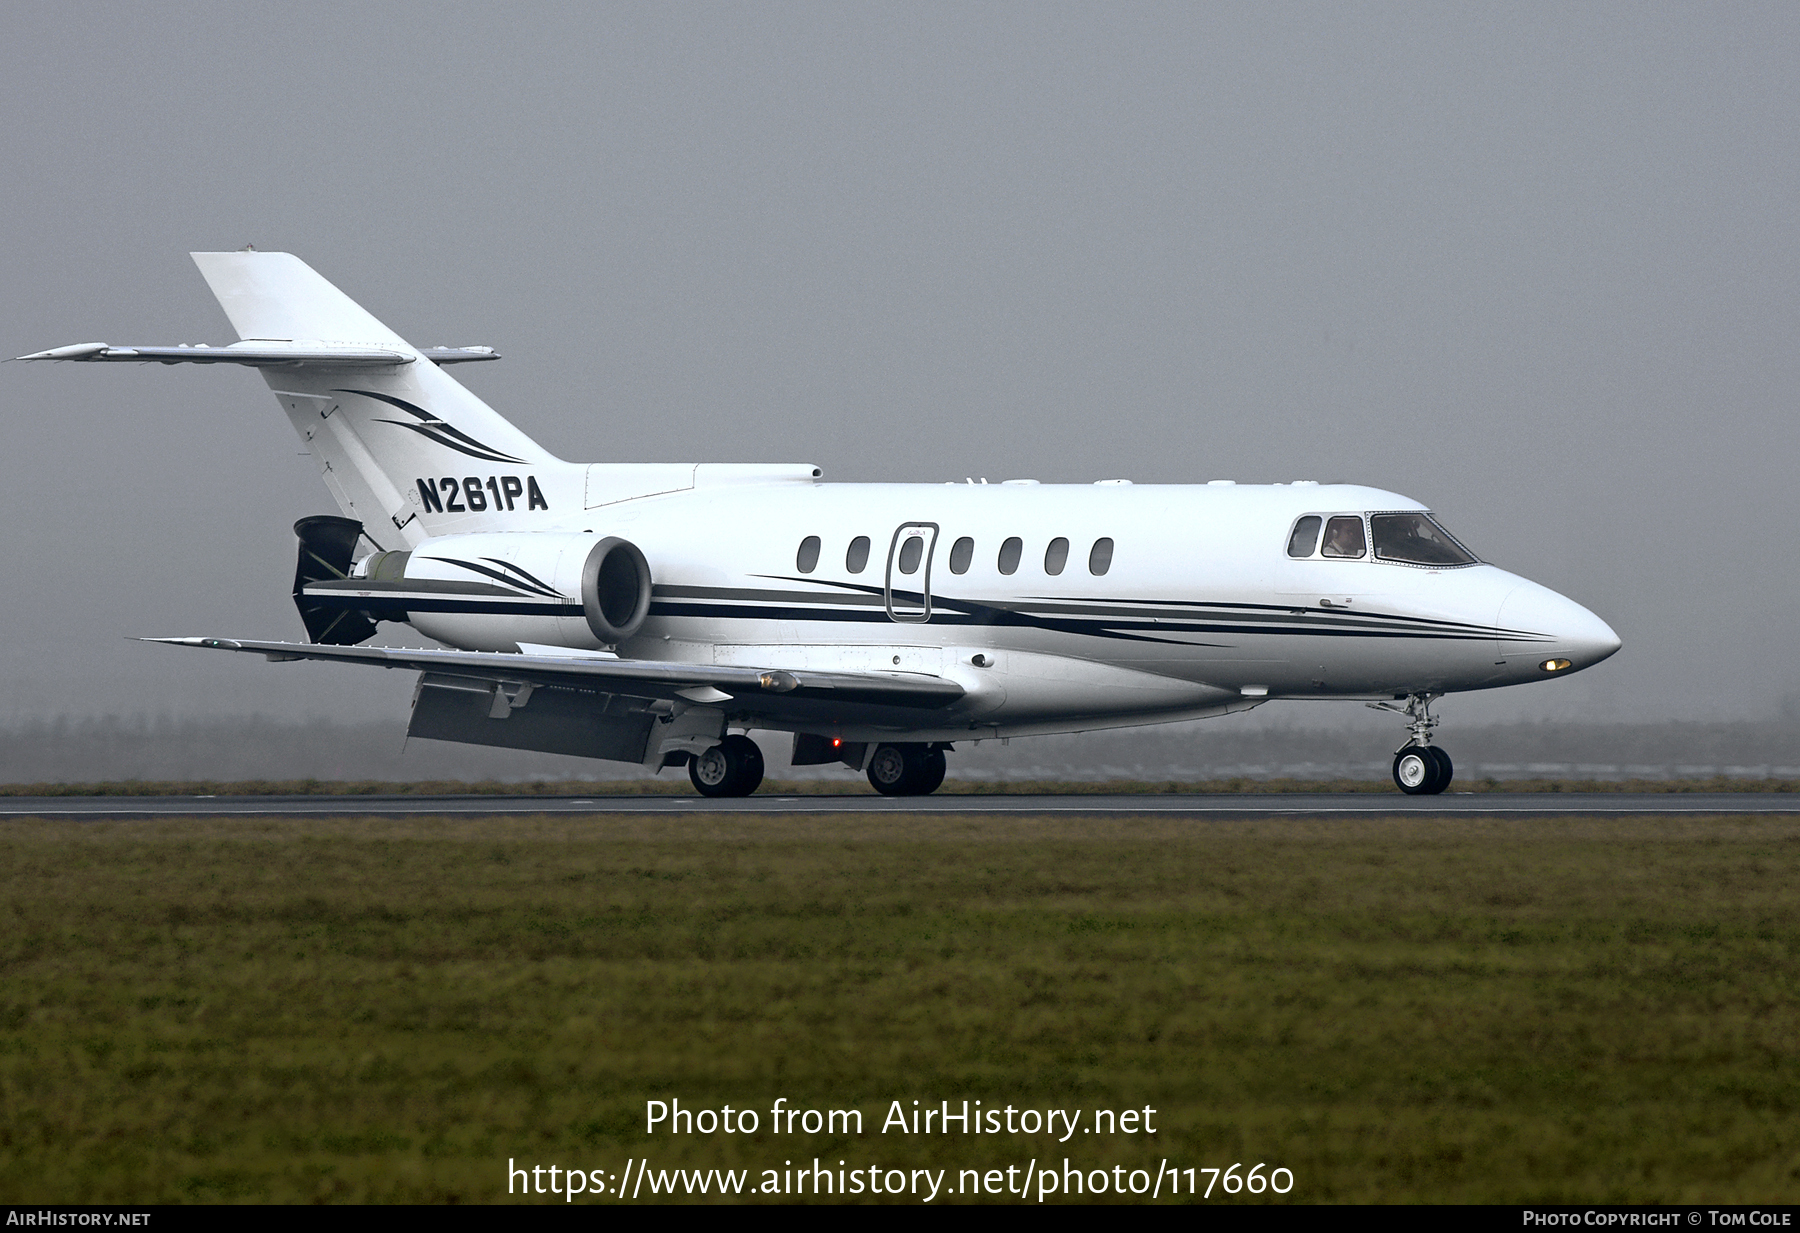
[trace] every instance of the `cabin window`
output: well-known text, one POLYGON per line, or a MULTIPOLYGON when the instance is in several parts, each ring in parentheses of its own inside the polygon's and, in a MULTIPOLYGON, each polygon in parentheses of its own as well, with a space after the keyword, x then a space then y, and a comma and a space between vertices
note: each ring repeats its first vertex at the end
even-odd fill
POLYGON ((952 573, 958 575, 965 574, 971 565, 974 549, 974 539, 965 536, 957 539, 952 547, 949 559, 949 566, 952 573))
POLYGON ((818 563, 821 550, 821 541, 819 536, 807 536, 800 544, 797 555, 796 564, 800 573, 813 573, 818 563))
POLYGON ((1287 547, 1287 555, 1293 558, 1306 558, 1312 556, 1316 548, 1322 521, 1321 516, 1309 515, 1299 519, 1295 525, 1287 547))
POLYGON ((1331 518, 1326 526, 1321 554, 1328 558, 1363 558, 1367 551, 1362 519, 1358 516, 1337 516, 1331 518))
POLYGON ((1112 562, 1114 547, 1114 540, 1109 537, 1096 540, 1090 551, 1088 565, 1091 574, 1097 576, 1106 575, 1112 562))
POLYGON ((1053 576, 1060 575, 1066 565, 1069 548, 1069 540, 1063 537, 1058 537, 1050 541, 1047 547, 1044 560, 1044 568, 1046 573, 1053 576))
POLYGON ((846 554, 846 570, 852 574, 860 574, 866 567, 871 545, 869 536, 857 536, 851 541, 846 554))
POLYGON ((1018 537, 1009 537, 1003 542, 998 555, 998 570, 1003 575, 1011 575, 1015 573, 1020 563, 1022 554, 1022 540, 1018 537))
POLYGON ((1421 513, 1373 514, 1370 519, 1375 552, 1378 559, 1425 565, 1454 566, 1475 563, 1476 559, 1428 515, 1421 513))
POLYGON ((909 575, 916 573, 922 559, 925 540, 922 535, 914 535, 906 538, 902 544, 898 556, 898 568, 902 574, 909 575))

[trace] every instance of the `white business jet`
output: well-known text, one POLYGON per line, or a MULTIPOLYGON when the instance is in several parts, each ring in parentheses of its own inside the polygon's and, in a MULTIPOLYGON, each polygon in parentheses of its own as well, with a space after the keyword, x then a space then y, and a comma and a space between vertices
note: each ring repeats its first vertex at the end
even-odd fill
POLYGON ((1404 714, 1408 727, 1392 773, 1404 793, 1439 793, 1452 781, 1452 761, 1433 741, 1432 701, 1445 694, 1562 677, 1607 659, 1621 643, 1605 622, 1569 599, 1478 559, 1414 500, 1373 488, 1302 481, 1264 486, 1035 483, 825 484, 814 465, 571 463, 555 458, 450 377, 444 365, 498 359, 489 348, 414 348, 291 254, 249 251, 193 254, 241 341, 223 346, 65 346, 23 360, 238 364, 258 368, 318 465, 341 514, 300 519, 295 595, 308 643, 178 637, 177 645, 418 671, 411 735, 686 769, 706 796, 748 795, 762 781, 763 757, 748 730, 792 732, 795 765, 844 763, 889 795, 929 794, 942 782, 953 742, 1188 720, 1246 710, 1277 698, 1357 699, 1404 714), (404 623, 450 649, 416 650, 365 645, 383 621, 404 623))

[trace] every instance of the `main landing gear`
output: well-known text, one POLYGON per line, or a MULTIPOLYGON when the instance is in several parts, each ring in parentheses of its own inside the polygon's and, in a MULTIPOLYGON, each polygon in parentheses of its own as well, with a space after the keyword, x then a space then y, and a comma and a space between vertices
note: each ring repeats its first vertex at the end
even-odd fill
POLYGON ((937 790, 946 776, 947 762, 943 748, 910 742, 905 744, 883 744, 878 746, 868 765, 867 776, 871 785, 880 793, 891 796, 925 795, 937 790))
POLYGON ((761 783, 764 775, 764 759, 759 747, 748 736, 732 734, 724 737, 718 745, 690 758, 688 765, 690 780, 697 791, 707 797, 730 797, 751 795, 761 783))
POLYGON ((1388 703, 1370 703, 1371 708, 1388 710, 1409 716, 1409 739, 1395 754, 1392 769, 1393 780, 1403 793, 1410 795, 1435 795, 1443 792, 1452 781, 1454 770, 1450 756, 1442 749, 1431 744, 1431 730, 1440 722, 1429 714, 1430 702, 1439 695, 1416 693, 1409 696, 1404 708, 1388 703))
MULTIPOLYGON (((764 758, 758 746, 747 735, 733 734, 723 737, 718 744, 687 759, 689 778, 697 792, 708 797, 741 797, 754 793, 764 777, 764 758)), ((946 777, 947 763, 944 746, 922 743, 899 743, 878 745, 866 769, 870 784, 881 794, 893 796, 926 795, 936 790, 946 777)))

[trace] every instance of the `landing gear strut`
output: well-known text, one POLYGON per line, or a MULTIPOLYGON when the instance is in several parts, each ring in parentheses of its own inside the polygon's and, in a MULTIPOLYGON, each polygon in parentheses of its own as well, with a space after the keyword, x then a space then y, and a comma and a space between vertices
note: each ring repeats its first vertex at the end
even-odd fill
POLYGON ((943 749, 921 744, 882 744, 877 748, 868 765, 867 775, 870 783, 881 794, 893 796, 930 794, 941 785, 946 775, 947 761, 943 749))
POLYGON ((748 736, 732 734, 724 737, 719 744, 691 758, 688 764, 690 780, 697 791, 708 797, 746 796, 754 792, 761 782, 764 774, 764 758, 759 748, 748 736))
POLYGON ((1403 793, 1410 795, 1435 795, 1443 792, 1451 783, 1454 772, 1453 763, 1446 752, 1430 743, 1432 731, 1439 721, 1430 715, 1430 703, 1440 695, 1416 693, 1409 696, 1404 708, 1388 703, 1369 703, 1370 708, 1387 710, 1409 716, 1409 739, 1395 754, 1392 769, 1393 780, 1403 793))

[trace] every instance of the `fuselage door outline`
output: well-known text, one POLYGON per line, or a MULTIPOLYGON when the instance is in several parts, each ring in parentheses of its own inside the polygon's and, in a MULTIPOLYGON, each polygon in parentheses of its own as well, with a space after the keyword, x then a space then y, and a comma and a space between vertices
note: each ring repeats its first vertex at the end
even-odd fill
POLYGON ((940 525, 930 522, 907 522, 898 527, 894 533, 887 556, 883 592, 886 611, 892 621, 904 623, 927 623, 931 616, 931 571, 940 525), (917 571, 920 578, 919 600, 916 611, 896 610, 894 582, 897 565, 905 582, 917 571), (914 567, 913 571, 903 568, 910 562, 914 567), (911 545, 915 542, 919 545, 916 550, 911 545))

